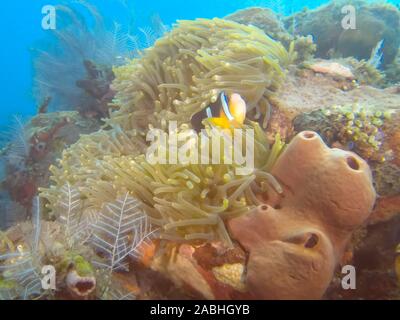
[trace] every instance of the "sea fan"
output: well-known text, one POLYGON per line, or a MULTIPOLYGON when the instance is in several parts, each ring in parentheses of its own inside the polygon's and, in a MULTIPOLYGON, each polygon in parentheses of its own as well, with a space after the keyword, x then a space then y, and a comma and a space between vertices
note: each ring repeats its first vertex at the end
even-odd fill
POLYGON ((145 43, 147 47, 149 47, 154 43, 157 38, 156 34, 155 33, 152 28, 148 27, 143 27, 145 28, 139 28, 139 30, 142 34, 144 37, 144 43, 145 43))
POLYGON ((92 244, 97 251, 104 257, 103 261, 94 261, 94 264, 101 268, 107 269, 110 273, 114 271, 128 271, 127 257, 136 257, 140 254, 138 250, 141 245, 155 234, 156 230, 152 230, 147 216, 142 209, 140 201, 132 197, 127 193, 124 197, 112 203, 106 204, 103 211, 99 213, 98 222, 93 225, 93 233, 92 244))
MULTIPOLYGON (((52 97, 50 107, 64 110, 78 107, 92 102, 86 93, 76 86, 77 81, 85 78, 86 72, 83 62, 88 60, 97 65, 114 66, 123 64, 127 58, 132 58, 144 47, 132 31, 133 16, 129 16, 118 23, 108 16, 100 13, 95 6, 83 0, 71 2, 66 1, 62 4, 57 6, 57 29, 49 31, 50 36, 37 44, 33 50, 35 75, 34 84, 35 98, 40 101, 45 97, 52 97), (61 73, 63 77, 59 78, 61 73)), ((150 45, 153 37, 149 37, 145 44, 150 45)), ((157 31, 161 24, 157 23, 157 31)), ((154 34, 147 31, 148 34, 154 34)))

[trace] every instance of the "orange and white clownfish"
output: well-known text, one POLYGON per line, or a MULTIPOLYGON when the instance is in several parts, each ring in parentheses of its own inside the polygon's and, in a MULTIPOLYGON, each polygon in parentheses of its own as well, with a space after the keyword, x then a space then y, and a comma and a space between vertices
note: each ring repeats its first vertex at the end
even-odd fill
POLYGON ((207 107, 201 111, 197 113, 191 118, 191 122, 192 126, 196 131, 200 131, 204 126, 203 122, 205 119, 214 126, 222 128, 222 129, 239 128, 242 126, 245 120, 247 110, 246 103, 240 95, 235 93, 229 96, 229 99, 225 93, 226 92, 221 92, 216 102, 207 107))

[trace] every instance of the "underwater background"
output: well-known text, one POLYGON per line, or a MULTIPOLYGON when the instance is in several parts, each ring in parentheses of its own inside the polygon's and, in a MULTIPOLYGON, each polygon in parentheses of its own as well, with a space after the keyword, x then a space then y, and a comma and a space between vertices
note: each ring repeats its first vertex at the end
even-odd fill
MULTIPOLYGON (((41 26, 42 15, 41 8, 45 5, 57 4, 57 1, 35 0, 7 1, 2 4, 3 9, 0 13, 0 34, 4 45, 0 53, 0 67, 3 71, 0 76, 0 82, 4 91, 8 93, 3 99, 3 106, 0 116, 0 126, 5 129, 12 120, 12 116, 17 113, 21 115, 31 115, 35 113, 36 104, 32 91, 32 80, 34 73, 32 66, 32 56, 30 50, 35 47, 36 42, 46 37, 46 32, 41 26)), ((159 14, 163 22, 168 25, 172 25, 177 19, 185 19, 223 17, 237 10, 253 6, 262 6, 274 9, 281 14, 289 15, 306 7, 312 9, 328 2, 321 0, 305 0, 301 1, 287 0, 244 0, 236 1, 220 0, 216 1, 198 0, 188 1, 180 0, 143 2, 135 0, 128 0, 131 12, 135 28, 149 26, 151 16, 159 14)), ((123 24, 130 25, 130 17, 124 11, 124 0, 93 0, 89 2, 97 6, 101 12, 105 12, 123 24)), ((399 6, 399 0, 385 1, 399 6)), ((69 4, 74 1, 64 1, 69 4)))
MULTIPOLYGON (((158 299, 400 299, 400 1, 323 0, 189 0, 151 1, 127 0, 6 0, 0 11, 0 82, 3 94, 0 112, 0 299, 101 299, 105 300, 158 299), (221 131, 236 143, 236 130, 252 132, 253 145, 240 135, 240 152, 254 148, 252 171, 241 171, 247 163, 225 162, 225 155, 217 154, 219 163, 153 163, 147 158, 151 145, 147 135, 155 129, 160 135, 169 134, 172 121, 178 125, 174 133, 192 135, 191 144, 177 143, 177 148, 194 147, 196 152, 206 147, 198 144, 201 138, 220 139, 221 131), (44 30, 42 7, 56 8, 56 29, 44 30), (58 276, 48 288, 41 281, 42 266, 53 267, 58 276), (342 18, 354 8, 357 25, 354 29, 342 18), (343 274, 357 272, 357 281, 342 282, 343 274)), ((177 150, 166 148, 170 159, 177 150)), ((175 157, 187 156, 187 148, 175 157)))

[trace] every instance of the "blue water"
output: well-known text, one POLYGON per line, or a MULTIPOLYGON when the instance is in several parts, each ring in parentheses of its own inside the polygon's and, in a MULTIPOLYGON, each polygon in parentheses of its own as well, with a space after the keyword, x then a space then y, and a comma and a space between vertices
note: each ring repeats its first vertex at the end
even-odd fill
MULTIPOLYGON (((36 102, 33 97, 32 90, 32 80, 33 76, 32 59, 29 49, 33 47, 37 41, 47 36, 45 31, 41 28, 42 13, 41 15, 41 7, 48 4, 55 5, 61 1, 39 0, 6 0, 1 3, 0 18, 0 33, 2 45, 0 52, 0 77, 1 91, 0 128, 7 124, 13 114, 30 115, 36 113, 36 102)), ((305 1, 287 0, 186 0, 155 0, 151 1, 135 0, 89 0, 89 2, 97 6, 102 13, 124 23, 125 16, 120 2, 128 2, 135 12, 136 27, 146 26, 151 15, 158 13, 165 24, 170 25, 178 19, 192 19, 200 17, 208 18, 217 17, 223 17, 239 9, 252 6, 282 7, 288 14, 301 10, 304 6, 314 8, 326 2, 322 0, 309 0, 305 1)), ((392 3, 398 4, 400 0, 396 0, 392 3)), ((75 2, 71 0, 64 3, 75 2)))

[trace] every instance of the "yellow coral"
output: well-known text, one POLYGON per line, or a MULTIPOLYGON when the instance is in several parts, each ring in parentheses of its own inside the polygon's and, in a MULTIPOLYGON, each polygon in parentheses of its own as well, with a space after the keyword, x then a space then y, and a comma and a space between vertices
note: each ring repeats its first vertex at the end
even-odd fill
POLYGON ((245 269, 244 265, 240 263, 236 263, 234 264, 226 264, 222 266, 218 267, 214 267, 212 270, 214 275, 217 280, 225 284, 229 285, 235 289, 239 291, 244 291, 245 289, 244 277, 243 277, 245 269))

